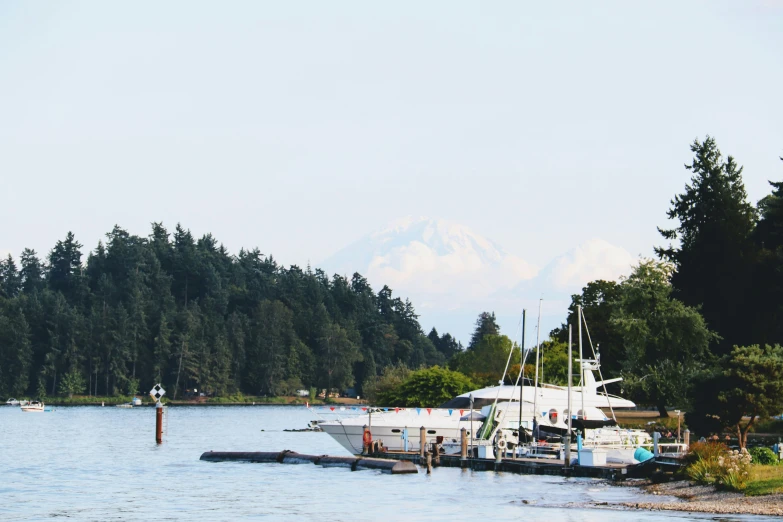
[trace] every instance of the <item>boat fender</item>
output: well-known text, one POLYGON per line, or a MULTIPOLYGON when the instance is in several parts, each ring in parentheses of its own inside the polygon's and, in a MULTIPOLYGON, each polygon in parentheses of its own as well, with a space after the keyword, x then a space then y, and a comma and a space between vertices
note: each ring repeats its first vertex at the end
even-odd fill
POLYGON ((372 437, 371 433, 369 429, 368 429, 364 431, 363 438, 363 442, 365 446, 370 446, 372 442, 372 437))

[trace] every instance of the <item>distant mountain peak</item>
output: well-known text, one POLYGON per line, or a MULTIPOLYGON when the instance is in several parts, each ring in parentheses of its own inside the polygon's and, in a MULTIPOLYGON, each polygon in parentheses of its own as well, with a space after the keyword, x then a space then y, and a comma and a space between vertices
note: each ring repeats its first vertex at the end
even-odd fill
MULTIPOLYGON (((533 277, 538 270, 523 259, 509 253, 490 240, 459 224, 442 219, 409 216, 393 222, 338 252, 322 264, 327 270, 342 273, 357 271, 365 273, 373 285, 387 284, 393 288, 398 287, 407 289, 412 286, 429 294, 449 296, 449 306, 462 299, 470 299, 491 294, 493 290, 501 286, 510 287, 522 280, 533 277), (455 293, 461 296, 455 299, 455 293)), ((434 306, 438 299, 424 299, 434 306)))

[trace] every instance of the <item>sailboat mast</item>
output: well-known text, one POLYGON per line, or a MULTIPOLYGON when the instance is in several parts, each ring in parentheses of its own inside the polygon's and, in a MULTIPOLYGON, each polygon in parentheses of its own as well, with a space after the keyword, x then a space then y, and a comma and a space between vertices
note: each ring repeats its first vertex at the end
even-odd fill
POLYGON ((580 377, 580 389, 581 403, 582 419, 584 420, 585 416, 584 405, 584 389, 585 383, 584 374, 585 368, 583 360, 582 335, 582 309, 581 305, 577 305, 578 319, 578 341, 579 355, 580 377))
POLYGON ((522 334, 520 350, 520 385, 519 408, 519 419, 518 432, 521 436, 522 424, 523 393, 524 387, 524 359, 525 337, 526 311, 527 310, 523 309, 522 318, 522 334))
POLYGON ((568 335, 568 395, 567 399, 568 419, 567 418, 568 426, 567 436, 568 438, 565 448, 565 466, 569 468, 571 461, 571 443, 572 421, 573 412, 572 411, 572 325, 569 324, 568 335))
POLYGON ((536 355, 536 367, 535 371, 534 394, 534 430, 538 423, 538 415, 537 404, 538 390, 539 368, 540 337, 541 306, 543 299, 540 299, 539 304, 538 319, 537 332, 536 355))

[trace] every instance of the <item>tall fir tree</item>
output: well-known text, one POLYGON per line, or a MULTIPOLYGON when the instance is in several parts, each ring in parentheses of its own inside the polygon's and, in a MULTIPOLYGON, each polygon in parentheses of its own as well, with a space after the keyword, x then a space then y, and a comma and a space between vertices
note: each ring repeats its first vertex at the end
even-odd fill
POLYGON ((709 327, 719 333, 722 339, 717 348, 717 353, 726 354, 735 344, 749 344, 752 334, 747 328, 746 302, 754 256, 751 238, 757 215, 755 209, 748 201, 742 178, 742 169, 730 155, 724 159, 713 137, 708 136, 704 141, 695 140, 691 147, 695 159, 686 168, 692 176, 683 193, 675 196, 667 216, 678 222, 674 229, 658 229, 664 238, 673 242, 678 239, 679 243, 655 249, 659 257, 674 264, 675 270, 672 279, 676 297, 687 305, 700 307, 709 327))

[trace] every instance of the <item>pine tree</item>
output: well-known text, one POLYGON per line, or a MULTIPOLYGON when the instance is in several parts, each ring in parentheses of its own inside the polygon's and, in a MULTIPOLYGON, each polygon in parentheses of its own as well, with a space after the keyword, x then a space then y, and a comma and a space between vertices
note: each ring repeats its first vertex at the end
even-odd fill
POLYGON ((475 348, 482 340, 486 335, 499 335, 500 331, 494 312, 482 312, 476 320, 475 329, 468 346, 468 350, 475 348))
POLYGON ((678 221, 676 228, 659 231, 666 240, 679 240, 679 244, 655 249, 661 258, 674 264, 676 270, 672 278, 672 283, 676 291, 675 296, 689 306, 700 306, 709 327, 719 333, 723 339, 718 351, 725 354, 734 344, 747 344, 749 333, 746 326, 745 303, 746 291, 749 286, 753 254, 751 236, 756 220, 756 211, 748 202, 742 178, 742 169, 730 155, 725 161, 713 137, 708 137, 702 142, 695 140, 690 149, 695 155, 691 165, 685 165, 692 177, 684 192, 674 198, 667 216, 678 221))

